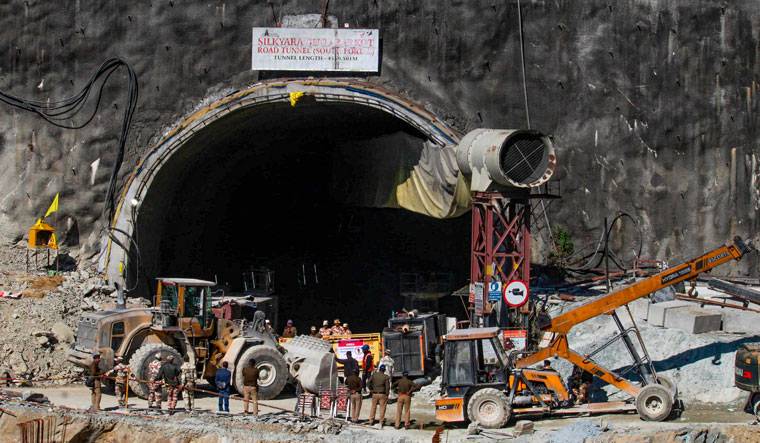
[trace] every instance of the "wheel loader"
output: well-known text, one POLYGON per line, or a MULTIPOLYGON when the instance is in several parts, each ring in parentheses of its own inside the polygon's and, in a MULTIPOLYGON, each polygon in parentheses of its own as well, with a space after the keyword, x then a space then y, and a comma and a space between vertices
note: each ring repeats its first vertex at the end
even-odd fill
MULTIPOLYGON (((89 367, 94 353, 99 353, 105 370, 112 368, 115 356, 123 357, 138 380, 148 380, 148 367, 158 353, 164 358, 172 354, 179 366, 188 360, 195 365, 198 376, 212 383, 217 369, 226 361, 232 374, 232 385, 241 395, 243 391, 243 368, 252 357, 260 371, 258 396, 264 400, 276 397, 292 377, 308 391, 316 392, 321 385, 334 385, 336 374, 329 343, 310 337, 300 337, 298 341, 285 349, 279 346, 276 339, 265 324, 265 315, 260 311, 256 311, 251 327, 243 327, 233 320, 215 318, 211 304, 211 289, 215 282, 185 278, 160 278, 153 308, 125 309, 122 295, 115 310, 86 314, 79 322, 76 341, 66 350, 67 360, 81 367, 89 367)), ((146 382, 130 381, 130 390, 142 398, 147 398, 148 390, 146 382)))

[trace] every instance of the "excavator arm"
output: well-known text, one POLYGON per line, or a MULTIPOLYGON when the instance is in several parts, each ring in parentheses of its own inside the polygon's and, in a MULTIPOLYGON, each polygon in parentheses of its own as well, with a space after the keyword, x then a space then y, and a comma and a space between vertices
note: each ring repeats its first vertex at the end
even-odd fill
POLYGON ((690 280, 703 273, 731 260, 739 260, 744 255, 752 251, 753 247, 747 244, 739 237, 735 237, 733 243, 721 247, 634 284, 623 288, 584 304, 553 319, 548 323, 540 326, 542 330, 555 333, 555 337, 548 347, 515 362, 516 367, 527 367, 553 356, 564 358, 592 373, 596 376, 636 397, 642 388, 628 382, 621 377, 572 351, 569 347, 566 335, 570 329, 578 324, 603 314, 612 314, 621 329, 621 334, 625 340, 628 340, 614 312, 618 308, 658 290, 684 280, 690 280))

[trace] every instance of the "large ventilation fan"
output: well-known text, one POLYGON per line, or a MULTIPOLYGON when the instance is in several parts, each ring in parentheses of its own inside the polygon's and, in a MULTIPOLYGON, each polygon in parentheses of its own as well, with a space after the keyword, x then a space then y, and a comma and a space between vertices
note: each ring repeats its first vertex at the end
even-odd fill
POLYGON ((535 187, 544 183, 552 176, 556 163, 556 158, 553 144, 548 137, 534 131, 522 130, 476 129, 465 135, 457 147, 456 158, 461 172, 471 178, 471 190, 477 192, 535 187))

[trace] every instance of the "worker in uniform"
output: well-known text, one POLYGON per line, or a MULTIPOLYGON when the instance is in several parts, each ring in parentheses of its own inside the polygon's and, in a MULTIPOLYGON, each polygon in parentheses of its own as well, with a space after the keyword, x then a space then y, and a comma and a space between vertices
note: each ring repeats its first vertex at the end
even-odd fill
POLYGON ((102 383, 101 377, 102 373, 100 366, 100 354, 93 354, 92 361, 88 368, 90 376, 92 380, 91 393, 91 405, 90 410, 96 411, 100 410, 101 393, 102 383))
POLYGON ((161 410, 162 396, 161 387, 156 381, 156 377, 158 376, 162 363, 162 357, 160 353, 156 353, 153 361, 149 364, 148 371, 148 376, 149 380, 148 387, 149 391, 148 398, 148 408, 152 408, 156 407, 161 410))
POLYGON ((343 323, 342 327, 344 336, 345 335, 351 335, 352 333, 352 332, 349 328, 349 327, 348 323, 343 323))
POLYGON ((362 362, 363 373, 362 378, 363 388, 366 392, 367 388, 367 381, 370 377, 374 369, 373 355, 370 351, 370 346, 366 344, 362 346, 363 355, 362 362))
POLYGON ((393 383, 392 391, 397 393, 398 397, 397 406, 395 425, 395 429, 399 429, 402 415, 405 409, 404 422, 404 427, 409 430, 410 420, 411 396, 413 391, 417 390, 419 387, 408 378, 408 372, 404 371, 402 374, 402 378, 393 383))
POLYGON ((259 369, 254 365, 256 364, 255 359, 251 358, 248 362, 247 366, 243 368, 244 400, 244 415, 248 415, 249 401, 253 403, 253 415, 258 417, 258 398, 257 393, 258 387, 259 369))
POLYGON ((161 367, 155 381, 163 381, 167 388, 167 395, 168 409, 171 410, 176 408, 180 390, 180 370, 174 362, 174 356, 170 355, 165 359, 167 360, 161 367))
POLYGON ((369 380, 369 385, 372 398, 369 421, 370 426, 374 425, 375 414, 378 404, 380 408, 379 417, 379 422, 381 429, 384 424, 385 415, 387 403, 388 394, 390 391, 390 378, 384 373, 385 367, 381 365, 378 371, 372 374, 369 380))
POLYGON ((293 325, 293 321, 288 319, 287 324, 287 325, 283 332, 282 337, 285 338, 294 338, 297 334, 297 330, 293 325))
POLYGON ((228 369, 228 361, 223 361, 221 369, 217 370, 215 378, 215 384, 218 390, 219 396, 219 412, 229 412, 229 398, 231 390, 231 373, 228 369))
POLYGON ((180 368, 181 373, 180 380, 186 411, 192 411, 194 407, 194 396, 197 377, 194 365, 189 361, 184 363, 180 368))
MULTIPOLYGON (((385 366, 385 374, 389 376, 392 380, 393 375, 394 365, 395 363, 390 354, 391 353, 389 349, 385 349, 383 357, 379 360, 378 365, 385 366)), ((389 399, 395 399, 395 393, 392 389, 389 395, 389 399)))
POLYGON ((358 369, 354 369, 346 378, 344 383, 349 390, 350 397, 350 420, 355 423, 357 423, 359 418, 362 402, 362 385, 361 380, 358 375, 359 373, 358 369))
MULTIPOLYGON (((358 374, 359 370, 359 366, 357 361, 352 355, 352 351, 346 351, 346 359, 341 359, 335 356, 337 362, 343 365, 343 370, 344 378, 348 377, 355 372, 358 374)), ((334 352, 333 348, 330 350, 334 352)))
POLYGON ((317 338, 321 338, 321 336, 317 330, 316 326, 311 326, 310 331, 310 336, 313 337, 317 338))
POLYGON ((114 358, 115 366, 109 371, 105 373, 105 376, 114 377, 115 385, 115 395, 116 395, 119 407, 126 407, 126 401, 125 401, 128 366, 123 363, 123 359, 120 355, 114 358))
POLYGON ((331 327, 330 329, 328 320, 324 320, 322 326, 323 327, 319 329, 319 333, 323 338, 328 337, 331 335, 331 327))
POLYGON ((344 335, 344 332, 339 319, 335 318, 337 319, 334 319, 333 325, 331 329, 331 335, 339 336, 340 335, 344 335))
POLYGON ((548 359, 543 361, 543 365, 541 369, 541 370, 550 371, 554 371, 556 372, 551 365, 550 359, 549 361, 548 359))

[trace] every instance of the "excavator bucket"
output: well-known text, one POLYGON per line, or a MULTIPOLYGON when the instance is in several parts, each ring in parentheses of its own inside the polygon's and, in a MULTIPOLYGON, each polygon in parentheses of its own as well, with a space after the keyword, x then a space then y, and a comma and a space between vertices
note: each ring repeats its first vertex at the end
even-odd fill
POLYGON ((286 351, 284 357, 289 369, 290 374, 298 381, 305 390, 311 393, 319 393, 320 388, 325 389, 333 389, 337 387, 337 369, 329 341, 304 335, 300 335, 281 345, 286 351))

